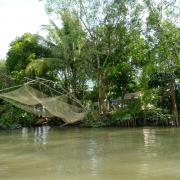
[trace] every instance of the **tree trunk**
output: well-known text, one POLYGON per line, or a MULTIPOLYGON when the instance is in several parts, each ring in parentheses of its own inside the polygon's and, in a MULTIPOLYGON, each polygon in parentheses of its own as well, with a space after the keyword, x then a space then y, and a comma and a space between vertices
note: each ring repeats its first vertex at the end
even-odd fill
POLYGON ((175 82, 173 79, 170 83, 170 89, 171 93, 170 91, 171 95, 172 107, 172 112, 175 118, 176 126, 179 126, 178 119, 177 102, 176 104, 175 86, 175 82))
POLYGON ((100 114, 104 114, 106 110, 104 102, 105 98, 104 85, 104 78, 103 73, 100 72, 99 74, 98 81, 98 86, 99 100, 99 112, 100 114))

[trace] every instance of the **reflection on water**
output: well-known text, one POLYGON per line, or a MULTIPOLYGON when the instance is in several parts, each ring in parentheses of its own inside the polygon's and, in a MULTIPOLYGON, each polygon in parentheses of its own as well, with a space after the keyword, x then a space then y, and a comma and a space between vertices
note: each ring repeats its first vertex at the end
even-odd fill
POLYGON ((144 141, 144 145, 146 150, 148 151, 149 147, 152 147, 156 145, 156 140, 155 129, 143 129, 144 141))
POLYGON ((98 165, 97 158, 97 143, 95 139, 90 139, 89 141, 88 154, 90 158, 91 164, 91 172, 93 173, 91 173, 93 176, 97 174, 98 165))
POLYGON ((156 136, 155 132, 156 133, 155 129, 143 129, 144 141, 144 148, 146 153, 150 152, 149 153, 154 155, 152 156, 156 156, 156 152, 153 151, 154 148, 155 150, 156 142, 156 136))
POLYGON ((22 128, 22 138, 26 140, 28 137, 28 128, 24 128, 26 127, 22 128))
POLYGON ((48 143, 48 133, 50 129, 50 127, 48 126, 45 126, 41 127, 37 127, 34 131, 34 140, 35 144, 43 144, 44 145, 48 143))
POLYGON ((60 180, 58 179, 67 180, 120 180, 118 179, 127 180, 170 180, 180 180, 180 170, 179 166, 180 162, 180 151, 179 153, 180 143, 180 129, 153 129, 149 128, 139 129, 72 129, 52 129, 47 126, 32 129, 24 128, 18 131, 4 131, 0 132, 0 179, 5 180, 60 180))

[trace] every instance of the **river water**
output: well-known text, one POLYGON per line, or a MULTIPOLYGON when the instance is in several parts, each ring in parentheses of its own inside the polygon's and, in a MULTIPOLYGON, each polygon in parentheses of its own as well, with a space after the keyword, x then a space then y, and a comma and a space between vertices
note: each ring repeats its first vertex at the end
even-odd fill
POLYGON ((68 129, 58 129, 47 127, 41 127, 34 129, 25 129, 14 131, 0 131, 0 180, 176 180, 180 180, 180 129, 171 128, 169 129, 141 128, 133 129, 120 129, 116 128, 102 129, 68 129))

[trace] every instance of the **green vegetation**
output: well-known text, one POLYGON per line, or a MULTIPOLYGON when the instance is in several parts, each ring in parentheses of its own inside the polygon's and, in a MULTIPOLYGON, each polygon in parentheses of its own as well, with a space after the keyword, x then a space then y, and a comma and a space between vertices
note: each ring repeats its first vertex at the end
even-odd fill
MULTIPOLYGON (((46 4, 46 9, 50 16, 55 14, 58 19, 50 21, 50 25, 42 26, 49 33, 46 39, 37 35, 26 33, 21 37, 17 37, 10 45, 6 61, 0 61, 0 77, 1 75, 0 89, 22 83, 25 76, 33 78, 37 76, 52 80, 61 84, 61 86, 71 93, 83 103, 89 109, 89 113, 79 126, 88 127, 121 126, 129 126, 160 125, 164 126, 175 125, 180 126, 179 116, 180 112, 180 28, 178 22, 179 15, 175 0, 163 1, 160 2, 145 0, 141 2, 137 1, 125 0, 121 1, 111 0, 104 1, 100 0, 88 1, 90 0, 53 0, 44 0, 46 4), (60 27, 55 22, 59 21, 60 27)), ((1 100, 0 103, 0 128, 10 127, 29 126, 36 124, 36 118, 29 114, 17 109, 1 100)))

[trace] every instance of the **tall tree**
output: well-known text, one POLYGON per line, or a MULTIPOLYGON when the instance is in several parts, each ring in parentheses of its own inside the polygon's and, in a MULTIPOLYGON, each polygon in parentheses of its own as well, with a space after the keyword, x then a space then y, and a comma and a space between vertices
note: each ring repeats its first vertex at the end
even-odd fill
POLYGON ((156 87, 161 87, 166 94, 170 97, 171 101, 171 110, 175 118, 177 126, 178 124, 178 114, 176 98, 176 88, 175 90, 176 85, 175 83, 178 78, 179 64, 179 52, 180 52, 178 39, 180 38, 180 29, 173 24, 173 22, 176 18, 176 16, 171 17, 171 22, 168 16, 170 10, 174 9, 174 12, 176 12, 176 8, 171 4, 176 2, 172 1, 166 2, 162 1, 158 4, 154 2, 146 1, 147 8, 149 13, 147 20, 146 38, 148 49, 148 59, 153 70, 152 73, 158 75, 155 77, 157 84, 156 82, 156 87))
POLYGON ((38 35, 27 33, 26 33, 21 37, 17 37, 15 40, 11 42, 9 52, 8 50, 6 64, 7 70, 11 72, 13 71, 17 71, 24 70, 29 63, 35 59, 43 57, 47 57, 52 55, 50 55, 50 50, 46 47, 41 44, 40 40, 38 35))
POLYGON ((59 27, 59 26, 54 23, 56 22, 51 21, 51 24, 46 26, 45 27, 48 32, 48 41, 51 42, 52 46, 52 54, 53 58, 55 58, 58 65, 57 72, 61 82, 63 83, 65 88, 77 96, 80 96, 79 92, 80 94, 81 89, 83 90, 86 85, 86 77, 84 65, 83 55, 82 50, 84 46, 85 42, 85 33, 82 28, 80 21, 73 14, 66 10, 62 10, 58 15, 59 15, 59 19, 57 19, 61 22, 62 26, 63 27, 59 27))

